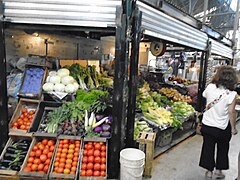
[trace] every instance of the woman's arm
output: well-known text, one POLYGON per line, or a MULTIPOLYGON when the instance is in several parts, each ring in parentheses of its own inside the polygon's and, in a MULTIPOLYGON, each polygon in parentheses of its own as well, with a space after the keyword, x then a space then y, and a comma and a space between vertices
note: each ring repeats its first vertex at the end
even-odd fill
POLYGON ((236 125, 236 113, 235 109, 236 103, 236 96, 233 101, 229 106, 228 109, 230 121, 232 132, 233 135, 237 134, 236 125))

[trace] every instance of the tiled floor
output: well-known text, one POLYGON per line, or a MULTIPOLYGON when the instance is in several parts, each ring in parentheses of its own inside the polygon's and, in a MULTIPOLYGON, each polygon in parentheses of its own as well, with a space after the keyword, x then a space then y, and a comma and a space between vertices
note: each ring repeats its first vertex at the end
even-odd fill
MULTIPOLYGON (((205 170, 198 166, 201 148, 202 142, 202 136, 196 135, 186 140, 167 152, 160 156, 156 159, 154 161, 153 173, 152 178, 143 178, 149 180, 204 180, 205 178, 204 176, 205 170)), ((238 122, 237 127, 239 131, 237 135, 232 137, 230 150, 229 155, 230 165, 230 169, 225 172, 226 176, 225 180, 234 180, 237 175, 237 157, 240 150, 240 122, 238 122)))

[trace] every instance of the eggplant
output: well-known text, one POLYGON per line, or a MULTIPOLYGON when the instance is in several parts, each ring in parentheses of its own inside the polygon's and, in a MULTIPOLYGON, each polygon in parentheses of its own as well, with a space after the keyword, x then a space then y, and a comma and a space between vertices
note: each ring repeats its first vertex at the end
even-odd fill
POLYGON ((107 138, 110 137, 111 133, 108 131, 104 132, 102 132, 100 136, 103 137, 107 138))
POLYGON ((19 143, 28 144, 29 146, 30 142, 29 140, 20 140, 16 143, 19 143))
POLYGON ((12 161, 16 159, 16 154, 5 153, 4 156, 4 160, 11 160, 12 161))
POLYGON ((20 155, 26 155, 28 151, 23 151, 21 152, 17 153, 20 155))
POLYGON ((108 124, 104 124, 100 127, 102 127, 102 131, 106 132, 110 132, 111 130, 111 126, 108 124))
POLYGON ((7 167, 0 165, 0 170, 6 170, 7 168, 7 167))
POLYGON ((12 154, 16 153, 17 149, 15 147, 9 146, 6 150, 7 153, 12 153, 12 154))
POLYGON ((14 161, 10 160, 1 160, 0 163, 2 166, 9 167, 9 165, 14 161))

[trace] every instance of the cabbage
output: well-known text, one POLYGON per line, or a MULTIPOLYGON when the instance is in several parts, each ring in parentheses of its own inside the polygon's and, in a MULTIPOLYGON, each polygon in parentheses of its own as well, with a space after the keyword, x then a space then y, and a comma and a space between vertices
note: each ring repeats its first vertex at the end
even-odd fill
POLYGON ((69 85, 65 86, 65 92, 68 93, 74 93, 75 91, 75 86, 72 84, 67 84, 69 85))
POLYGON ((54 90, 57 92, 64 92, 65 88, 65 85, 63 84, 58 83, 54 85, 54 90))
POLYGON ((61 80, 61 77, 57 76, 50 76, 49 82, 50 82, 54 84, 59 84, 61 80))
POLYGON ((54 84, 52 83, 45 83, 43 86, 43 90, 47 92, 53 91, 54 87, 54 84))
POLYGON ((57 76, 57 72, 55 71, 50 71, 49 74, 49 76, 57 76))
POLYGON ((66 76, 61 78, 61 83, 65 85, 72 84, 74 82, 74 78, 71 76, 66 76))
POLYGON ((75 86, 75 90, 76 92, 79 88, 79 85, 76 81, 74 83, 73 81, 74 88, 75 86))
POLYGON ((61 68, 63 69, 59 69, 57 72, 57 75, 61 77, 64 77, 69 75, 70 73, 71 72, 67 69, 65 68, 61 68))

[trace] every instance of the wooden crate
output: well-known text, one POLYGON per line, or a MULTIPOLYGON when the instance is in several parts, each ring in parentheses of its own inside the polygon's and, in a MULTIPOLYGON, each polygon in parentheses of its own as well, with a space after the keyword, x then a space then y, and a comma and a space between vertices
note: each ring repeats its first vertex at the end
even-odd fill
POLYGON ((33 139, 27 155, 25 159, 20 172, 19 173, 20 179, 30 179, 28 180, 32 179, 43 180, 47 180, 51 169, 51 167, 53 160, 56 149, 56 138, 52 137, 40 136, 34 136, 34 138, 33 139), (55 149, 53 153, 49 167, 48 172, 47 174, 43 173, 35 172, 24 172, 23 170, 24 168, 27 164, 28 159, 33 148, 37 143, 44 139, 45 138, 47 138, 49 140, 51 139, 55 141, 55 149))
POLYGON ((84 141, 82 148, 83 148, 82 150, 84 150, 84 148, 85 143, 88 142, 104 142, 106 146, 106 175, 105 177, 97 176, 99 177, 93 176, 80 176, 81 171, 82 161, 83 154, 82 154, 79 170, 79 179, 84 180, 100 180, 107 179, 107 163, 108 157, 107 159, 108 151, 108 142, 106 138, 97 137, 89 138, 91 137, 86 137, 85 136, 84 141))
POLYGON ((152 173, 153 162, 154 154, 154 147, 156 135, 156 133, 147 132, 143 132, 139 134, 139 138, 137 140, 139 143, 139 149, 145 152, 146 155, 145 160, 144 176, 151 177, 152 173))
MULTIPOLYGON (((14 141, 21 140, 32 140, 32 137, 26 136, 22 135, 24 136, 10 136, 1 154, 0 159, 1 160, 2 160, 6 152, 8 147, 12 145, 14 141)), ((0 170, 0 179, 10 178, 11 176, 16 177, 17 177, 18 171, 10 170, 0 170)))
POLYGON ((56 157, 56 153, 55 153, 52 164, 50 172, 49 179, 54 180, 70 180, 77 179, 77 176, 80 162, 81 150, 82 146, 82 142, 83 142, 81 137, 79 136, 72 136, 60 135, 57 140, 57 142, 55 150, 57 152, 58 147, 60 139, 61 140, 67 139, 70 140, 80 140, 81 142, 80 149, 79 153, 78 162, 76 173, 75 175, 71 174, 67 174, 53 173, 54 168, 54 164, 56 157))
MULTIPOLYGON (((18 119, 21 114, 21 111, 23 107, 26 107, 30 109, 34 109, 36 111, 29 129, 30 129, 35 119, 35 118, 39 103, 39 100, 24 99, 20 99, 20 100, 11 119, 9 123, 9 135, 18 135, 16 134, 20 135, 28 133, 28 130, 26 130, 16 129, 12 128, 12 124, 18 119)), ((29 136, 32 136, 32 133, 30 133, 29 136)))

